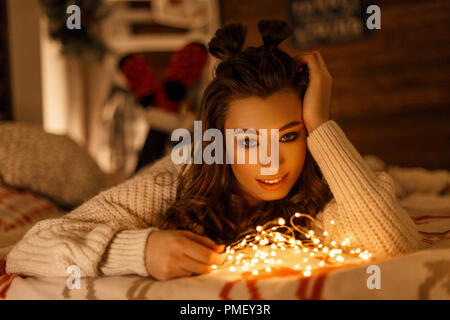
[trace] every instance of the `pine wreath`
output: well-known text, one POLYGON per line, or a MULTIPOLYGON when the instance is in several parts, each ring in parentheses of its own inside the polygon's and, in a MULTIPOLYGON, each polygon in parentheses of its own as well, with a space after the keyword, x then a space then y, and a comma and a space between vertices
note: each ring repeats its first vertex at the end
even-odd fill
POLYGON ((62 53, 68 55, 72 54, 80 56, 90 59, 101 59, 109 51, 106 45, 96 36, 95 31, 101 20, 108 16, 110 10, 109 6, 103 4, 101 0, 39 0, 49 20, 49 34, 51 38, 61 42, 62 46, 62 53), (81 29, 69 29, 65 23, 70 15, 67 12, 67 8, 72 5, 77 5, 81 11, 81 29))

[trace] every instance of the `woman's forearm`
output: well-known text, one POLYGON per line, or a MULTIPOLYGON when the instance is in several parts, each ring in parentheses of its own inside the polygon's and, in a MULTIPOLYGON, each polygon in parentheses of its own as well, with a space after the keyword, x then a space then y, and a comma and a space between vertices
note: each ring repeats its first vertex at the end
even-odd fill
POLYGON ((308 147, 319 166, 334 196, 334 200, 317 216, 318 220, 329 234, 330 238, 335 237, 337 241, 342 241, 348 236, 352 245, 360 246, 377 255, 392 255, 417 249, 419 245, 419 236, 416 226, 408 214, 399 204, 395 196, 394 184, 392 178, 386 172, 374 173, 348 139, 336 122, 330 120, 318 127, 308 138, 308 147))

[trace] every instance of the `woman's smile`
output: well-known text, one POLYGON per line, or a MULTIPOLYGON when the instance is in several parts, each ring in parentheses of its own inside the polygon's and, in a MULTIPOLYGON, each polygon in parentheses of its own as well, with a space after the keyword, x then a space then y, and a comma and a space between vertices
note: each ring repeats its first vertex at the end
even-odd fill
POLYGON ((279 188, 283 185, 287 179, 288 173, 284 174, 274 178, 260 179, 256 179, 259 185, 263 188, 267 190, 274 190, 279 188))

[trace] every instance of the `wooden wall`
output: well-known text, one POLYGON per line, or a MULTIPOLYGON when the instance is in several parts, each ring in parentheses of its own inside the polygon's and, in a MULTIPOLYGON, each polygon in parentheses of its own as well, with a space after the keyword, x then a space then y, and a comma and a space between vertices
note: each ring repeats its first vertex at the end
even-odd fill
MULTIPOLYGON (((332 118, 336 120, 361 154, 373 154, 378 156, 390 165, 409 166, 418 166, 430 169, 450 169, 450 96, 449 92, 450 76, 450 0, 378 0, 370 3, 379 5, 381 9, 381 30, 377 30, 368 38, 344 44, 330 45, 314 48, 320 51, 334 80, 332 95, 332 118)), ((288 19, 287 10, 287 1, 259 0, 222 0, 222 22, 241 22, 248 25, 248 35, 246 45, 260 45, 261 40, 257 27, 257 21, 262 18, 288 19)), ((289 41, 285 41, 281 47, 292 54, 300 52, 290 47, 289 41)))

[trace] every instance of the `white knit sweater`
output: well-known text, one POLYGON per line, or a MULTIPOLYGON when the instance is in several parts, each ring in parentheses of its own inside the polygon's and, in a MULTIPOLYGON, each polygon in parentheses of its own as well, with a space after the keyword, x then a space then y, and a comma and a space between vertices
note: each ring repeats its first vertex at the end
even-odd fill
MULTIPOLYGON (((164 214, 176 197, 177 175, 183 167, 174 165, 168 155, 154 164, 142 170, 135 176, 119 185, 100 193, 62 218, 45 220, 37 223, 7 255, 6 272, 35 276, 67 276, 66 268, 71 265, 76 265, 80 268, 82 276, 137 274, 143 276, 148 276, 145 265, 145 249, 147 238, 164 214)), ((316 217, 317 221, 329 233, 329 237, 341 242, 347 236, 353 245, 366 249, 376 256, 393 255, 409 252, 419 248, 419 234, 413 221, 396 200, 393 179, 385 172, 374 173, 351 143, 335 121, 329 120, 314 130, 307 138, 307 145, 329 185, 334 197, 316 217)))

